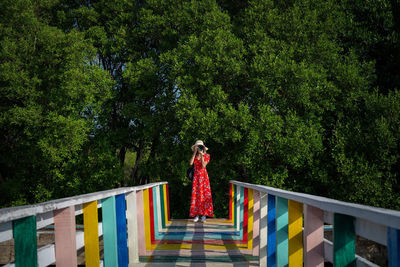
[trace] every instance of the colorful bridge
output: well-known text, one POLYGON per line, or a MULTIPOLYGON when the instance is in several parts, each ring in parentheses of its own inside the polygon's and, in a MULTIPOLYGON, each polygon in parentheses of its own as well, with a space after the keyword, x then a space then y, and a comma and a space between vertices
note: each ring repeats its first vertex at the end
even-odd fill
POLYGON ((355 241, 357 235, 386 246, 388 251, 388 266, 400 267, 400 212, 343 202, 321 197, 282 190, 264 186, 231 181, 229 185, 229 219, 208 219, 206 223, 194 223, 190 220, 173 220, 170 216, 168 184, 164 182, 135 187, 122 188, 66 198, 34 205, 0 209, 0 242, 14 240, 15 260, 5 266, 29 267, 34 266, 77 266, 77 251, 84 250, 86 266, 193 266, 231 266, 324 266, 324 262, 331 262, 335 266, 378 266, 355 254, 355 241), (54 227, 55 242, 42 247, 37 247, 37 231, 48 226, 54 227), (83 213, 83 232, 76 227, 76 216, 83 213), (333 242, 324 238, 324 230, 333 227, 333 242), (100 243, 102 239, 104 250, 100 258, 100 243))

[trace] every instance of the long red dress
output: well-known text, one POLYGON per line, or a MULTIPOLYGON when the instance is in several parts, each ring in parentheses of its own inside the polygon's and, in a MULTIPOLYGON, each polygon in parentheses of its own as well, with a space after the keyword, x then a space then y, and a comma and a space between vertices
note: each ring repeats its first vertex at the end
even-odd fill
MULTIPOLYGON (((190 212, 189 216, 194 217, 197 215, 205 215, 213 218, 213 209, 212 198, 209 180, 208 175, 206 168, 203 168, 201 161, 195 157, 194 164, 195 168, 192 188, 192 192, 190 212)), ((210 162, 210 154, 204 154, 203 157, 205 162, 210 162)))

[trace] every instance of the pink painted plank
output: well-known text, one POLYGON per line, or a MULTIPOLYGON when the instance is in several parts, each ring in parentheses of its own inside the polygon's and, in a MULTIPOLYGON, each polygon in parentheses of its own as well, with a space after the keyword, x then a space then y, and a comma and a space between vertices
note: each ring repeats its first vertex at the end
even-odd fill
POLYGON ((57 267, 66 267, 77 266, 76 236, 75 214, 75 210, 74 206, 54 211, 55 242, 55 247, 56 263, 57 267))
POLYGON ((253 256, 259 256, 259 226, 260 212, 260 208, 259 191, 253 190, 253 202, 254 200, 253 209, 254 210, 253 213, 254 218, 253 221, 253 256))
POLYGON ((138 235, 139 252, 139 256, 146 256, 145 239, 144 219, 143 194, 143 191, 141 190, 136 192, 136 196, 137 210, 136 208, 137 213, 137 217, 138 235))
POLYGON ((317 266, 324 267, 324 224, 323 217, 324 213, 321 209, 308 205, 304 205, 304 254, 304 266, 317 266))

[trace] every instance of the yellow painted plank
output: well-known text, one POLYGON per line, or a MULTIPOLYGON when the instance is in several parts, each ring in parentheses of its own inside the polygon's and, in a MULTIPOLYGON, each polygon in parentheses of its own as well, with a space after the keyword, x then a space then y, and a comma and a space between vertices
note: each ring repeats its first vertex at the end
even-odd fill
POLYGON ((253 249, 253 201, 253 189, 248 189, 248 249, 253 249))
POLYGON ((289 267, 299 266, 303 266, 303 236, 302 232, 303 220, 302 216, 303 210, 303 204, 292 200, 288 200, 289 224, 288 228, 289 248, 289 267))
POLYGON ((172 222, 168 220, 168 213, 167 198, 166 184, 164 184, 163 186, 164 204, 163 202, 165 209, 164 207, 165 218, 166 224, 170 224, 172 222))
POLYGON ((144 189, 143 192, 143 198, 144 214, 144 218, 145 236, 145 240, 146 250, 150 250, 151 248, 151 239, 150 220, 150 216, 149 197, 149 189, 144 189))
POLYGON ((84 203, 83 206, 84 228, 85 257, 85 263, 87 267, 98 267, 100 263, 99 243, 98 226, 98 218, 97 201, 91 201, 93 202, 84 203))

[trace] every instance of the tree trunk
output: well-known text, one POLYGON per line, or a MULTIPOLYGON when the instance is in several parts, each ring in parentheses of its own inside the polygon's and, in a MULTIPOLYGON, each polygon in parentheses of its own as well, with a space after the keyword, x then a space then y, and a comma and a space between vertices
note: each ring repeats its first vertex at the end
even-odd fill
POLYGON ((121 147, 119 154, 120 166, 123 167, 124 165, 125 158, 126 152, 127 151, 125 146, 121 147))
MULTIPOLYGON (((136 150, 136 159, 134 168, 132 170, 131 176, 131 180, 135 186, 137 184, 138 172, 138 166, 140 163, 143 157, 144 151, 143 152, 144 148, 142 140, 139 144, 139 146, 136 150)), ((142 184, 143 182, 144 181, 139 181, 139 184, 142 184)))

